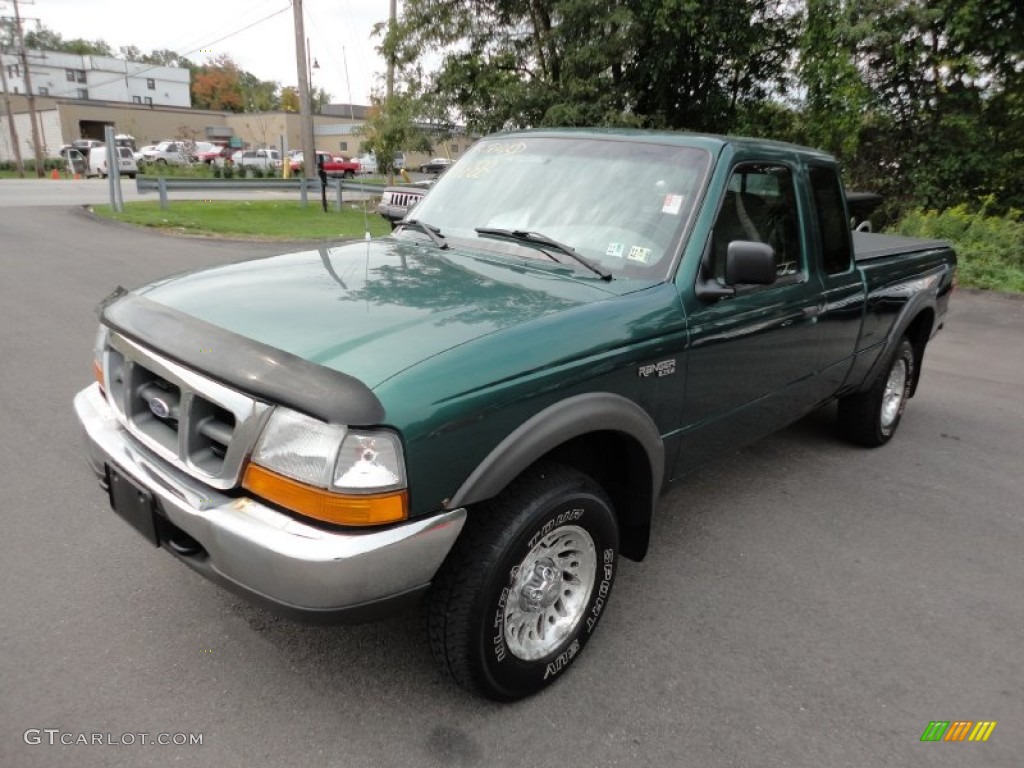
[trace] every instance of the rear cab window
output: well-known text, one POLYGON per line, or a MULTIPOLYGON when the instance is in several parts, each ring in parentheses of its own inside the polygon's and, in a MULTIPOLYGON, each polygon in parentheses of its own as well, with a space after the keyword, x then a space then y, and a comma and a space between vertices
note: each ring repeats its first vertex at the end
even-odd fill
POLYGON ((816 214, 815 222, 822 253, 824 273, 828 275, 841 274, 852 268, 852 246, 845 203, 838 174, 834 168, 811 166, 809 170, 809 176, 816 214))

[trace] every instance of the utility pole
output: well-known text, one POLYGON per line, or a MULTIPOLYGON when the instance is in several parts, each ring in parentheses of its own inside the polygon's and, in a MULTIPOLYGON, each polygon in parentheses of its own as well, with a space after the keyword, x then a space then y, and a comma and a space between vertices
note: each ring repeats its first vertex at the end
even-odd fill
POLYGON ((308 79, 309 66, 306 49, 302 5, 302 0, 292 0, 294 23, 295 41, 301 122, 301 146, 303 153, 303 174, 305 178, 312 179, 316 177, 316 163, 310 91, 308 79))
MULTIPOLYGON (((394 92, 395 56, 395 30, 397 18, 397 0, 390 0, 388 34, 388 55, 386 77, 386 94, 385 109, 387 113, 387 119, 391 119, 392 103, 394 92)), ((394 185, 394 157, 392 153, 388 169, 388 185, 394 185)))
POLYGON ((394 48, 395 43, 394 39, 397 16, 397 0, 390 0, 388 32, 388 38, 389 42, 386 78, 386 98, 389 104, 393 96, 394 86, 395 55, 394 48))
POLYGON ((24 43, 19 6, 19 0, 12 0, 15 12, 15 27, 22 65, 24 69, 24 79, 27 95, 32 133, 36 175, 40 178, 44 177, 43 148, 38 123, 35 101, 35 95, 32 87, 28 59, 24 43))
POLYGON ((24 167, 21 152, 20 143, 13 114, 11 108, 10 98, 5 68, 0 57, 0 85, 2 85, 5 111, 7 116, 11 140, 19 178, 24 178, 24 167))

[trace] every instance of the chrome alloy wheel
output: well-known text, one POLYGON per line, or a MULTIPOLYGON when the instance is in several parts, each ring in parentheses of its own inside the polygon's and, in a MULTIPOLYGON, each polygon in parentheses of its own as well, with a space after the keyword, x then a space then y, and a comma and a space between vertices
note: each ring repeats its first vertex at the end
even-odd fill
POLYGON ((569 525, 560 527, 545 536, 531 550, 520 564, 507 599, 504 616, 504 635, 509 650, 515 657, 527 661, 537 660, 550 654, 573 632, 582 618, 594 585, 597 566, 596 548, 590 534, 581 527, 569 525))
POLYGON ((885 386, 880 418, 882 428, 886 429, 894 424, 899 414, 905 395, 907 376, 907 361, 900 356, 894 363, 885 386))

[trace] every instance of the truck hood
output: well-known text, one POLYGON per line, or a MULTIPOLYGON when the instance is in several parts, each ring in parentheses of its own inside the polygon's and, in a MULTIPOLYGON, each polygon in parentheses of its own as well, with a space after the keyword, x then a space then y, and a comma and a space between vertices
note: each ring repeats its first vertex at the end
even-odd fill
POLYGON ((387 238, 227 265, 170 278, 138 291, 146 298, 225 329, 359 379, 371 389, 405 369, 442 352, 496 331, 646 286, 636 281, 603 282, 559 265, 443 250, 387 238))

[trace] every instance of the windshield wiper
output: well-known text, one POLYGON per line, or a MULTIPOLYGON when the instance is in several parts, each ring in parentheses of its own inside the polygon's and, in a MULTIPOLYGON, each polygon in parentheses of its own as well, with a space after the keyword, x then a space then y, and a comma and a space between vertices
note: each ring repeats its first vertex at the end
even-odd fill
POLYGON ((612 274, 579 253, 572 247, 552 239, 540 233, 528 231, 497 228, 476 228, 475 232, 481 235, 499 238, 505 238, 526 244, 530 244, 542 248, 546 246, 566 254, 591 271, 600 276, 602 280, 611 281, 612 274))
POLYGON ((399 225, 403 227, 409 227, 425 233, 436 246, 441 249, 448 249, 449 246, 445 238, 442 236, 439 228, 422 221, 415 219, 408 219, 399 221, 399 225))

